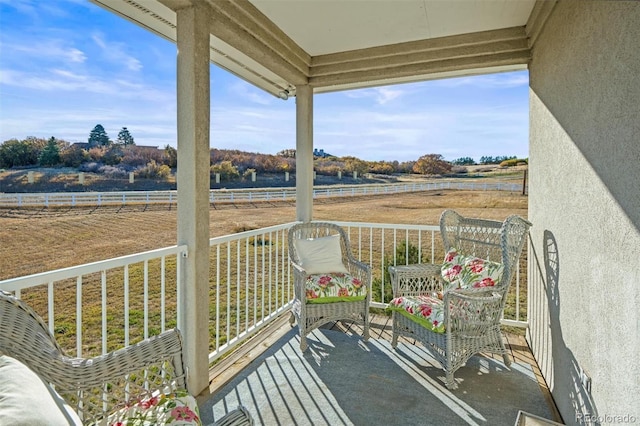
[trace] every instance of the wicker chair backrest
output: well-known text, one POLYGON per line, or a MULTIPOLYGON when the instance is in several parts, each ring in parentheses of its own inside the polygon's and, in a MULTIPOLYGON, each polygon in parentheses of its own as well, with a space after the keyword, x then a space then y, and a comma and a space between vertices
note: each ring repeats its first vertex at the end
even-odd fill
POLYGON ((48 374, 50 363, 49 359, 65 355, 63 350, 56 341, 39 315, 25 303, 6 292, 0 290, 0 352, 19 360, 47 381, 56 384, 55 378, 48 374))
POLYGON ((452 210, 445 210, 442 214, 440 220, 440 226, 445 252, 453 248, 466 255, 473 256, 495 262, 502 263, 504 268, 500 288, 504 289, 508 288, 516 268, 516 264, 522 251, 526 238, 531 223, 516 215, 509 216, 502 222, 493 220, 470 218, 464 217, 452 210))

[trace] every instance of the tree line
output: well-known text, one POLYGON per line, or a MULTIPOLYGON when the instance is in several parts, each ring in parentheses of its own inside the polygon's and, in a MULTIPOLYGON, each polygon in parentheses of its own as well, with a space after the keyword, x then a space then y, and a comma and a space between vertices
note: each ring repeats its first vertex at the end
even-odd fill
MULTIPOLYGON (((134 172, 141 177, 158 178, 167 178, 177 167, 177 150, 169 145, 162 148, 137 146, 133 137, 127 128, 123 127, 118 134, 116 141, 112 141, 102 125, 98 124, 90 132, 86 143, 72 143, 53 137, 47 139, 28 137, 23 140, 11 139, 0 144, 0 167, 6 168, 39 166, 44 167, 71 167, 84 171, 124 177, 130 172, 134 172)), ((477 164, 474 160, 468 157, 457 159, 451 162, 447 161, 440 154, 426 154, 414 161, 366 161, 352 156, 338 157, 328 154, 314 158, 314 170, 321 175, 337 176, 339 172, 344 173, 356 173, 361 176, 367 173, 382 175, 403 174, 412 173, 426 175, 442 175, 451 173, 455 166, 477 164)), ((249 176, 252 172, 261 173, 272 173, 295 172, 295 149, 283 150, 274 155, 233 150, 212 148, 210 152, 210 171, 212 175, 219 174, 222 180, 234 180, 249 176)), ((481 157, 480 164, 494 164, 516 159, 516 157, 481 157)))
POLYGON ((481 156, 479 162, 476 162, 473 158, 469 157, 463 157, 453 160, 451 164, 458 165, 478 165, 499 164, 513 160, 518 160, 516 156, 498 156, 494 157, 490 156, 481 156))

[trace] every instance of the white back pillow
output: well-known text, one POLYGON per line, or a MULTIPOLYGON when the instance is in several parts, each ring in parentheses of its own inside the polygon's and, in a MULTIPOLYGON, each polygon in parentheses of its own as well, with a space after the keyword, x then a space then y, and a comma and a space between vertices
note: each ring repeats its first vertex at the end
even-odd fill
POLYGON ((340 242, 340 235, 333 235, 314 239, 302 239, 294 240, 294 245, 300 259, 300 264, 309 275, 328 273, 349 273, 342 261, 342 254, 340 242))
POLYGON ((34 372, 25 365, 13 358, 5 355, 0 355, 0 426, 16 426, 20 425, 39 426, 57 426, 82 425, 80 418, 66 402, 46 383, 34 372))

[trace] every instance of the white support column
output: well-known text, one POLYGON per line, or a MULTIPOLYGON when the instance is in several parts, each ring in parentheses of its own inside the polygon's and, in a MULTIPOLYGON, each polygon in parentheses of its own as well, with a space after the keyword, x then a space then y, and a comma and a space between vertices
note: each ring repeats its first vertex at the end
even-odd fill
POLYGON ((188 390, 196 396, 208 387, 208 345, 209 341, 208 324, 209 300, 208 295, 209 273, 209 172, 210 96, 209 17, 208 8, 195 6, 177 10, 177 116, 178 154, 177 181, 178 212, 177 243, 188 245, 188 256, 184 265, 182 285, 180 291, 178 324, 183 337, 188 390))
POLYGON ((312 220, 313 196, 313 89, 308 85, 300 85, 296 87, 296 212, 297 220, 307 222, 312 220))

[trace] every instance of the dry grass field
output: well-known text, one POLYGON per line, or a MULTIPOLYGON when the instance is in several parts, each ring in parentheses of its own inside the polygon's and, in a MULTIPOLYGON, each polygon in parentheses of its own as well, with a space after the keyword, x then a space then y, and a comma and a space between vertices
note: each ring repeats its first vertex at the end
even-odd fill
MULTIPOLYGON (((0 280, 81 264, 168 246, 176 244, 176 206, 144 206, 53 209, 0 209, 0 280)), ((527 217, 527 197, 517 193, 498 191, 437 190, 417 193, 369 196, 365 197, 315 200, 313 215, 315 220, 328 220, 385 223, 416 224, 436 224, 443 209, 452 208, 464 215, 501 220, 512 213, 527 217)), ((210 209, 210 236, 214 237, 288 222, 295 220, 295 204, 291 202, 263 202, 215 205, 210 209)))
MULTIPOLYGON (((177 213, 175 206, 162 205, 142 206, 48 209, 0 209, 0 280, 82 264, 169 246, 176 244, 177 213)), ((527 198, 519 193, 500 191, 478 191, 439 190, 415 193, 315 200, 313 216, 317 220, 351 221, 356 222, 410 224, 437 224, 443 209, 452 208, 464 215, 501 220, 512 213, 527 217, 527 198)), ((210 238, 295 221, 295 202, 267 202, 212 205, 210 211, 210 238)), ((58 341, 65 347, 72 348, 75 341, 75 284, 61 284, 56 293, 56 332, 58 341)), ((99 353, 100 309, 100 287, 89 280, 83 286, 84 350, 90 354, 99 353)), ((123 297, 121 285, 122 277, 113 275, 109 283, 109 348, 119 347, 123 341, 123 297)), ((140 289, 132 288, 129 325, 133 333, 139 334, 143 312, 140 289)), ((22 295, 35 310, 44 316, 46 311, 46 293, 35 290, 22 295)), ((168 305, 168 317, 175 317, 175 300, 168 305)), ((142 274, 139 267, 131 270, 131 277, 142 274)), ((225 301, 226 293, 224 289, 219 297, 225 301)), ((154 288, 149 290, 154 294, 159 290, 154 288)), ((155 304, 150 310, 157 311, 155 304)))

